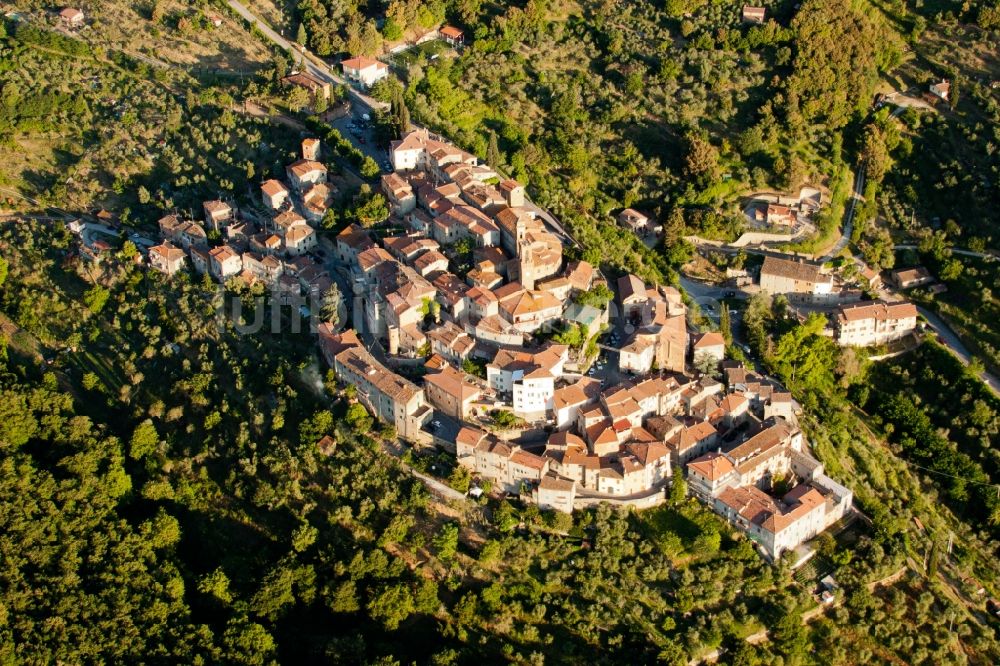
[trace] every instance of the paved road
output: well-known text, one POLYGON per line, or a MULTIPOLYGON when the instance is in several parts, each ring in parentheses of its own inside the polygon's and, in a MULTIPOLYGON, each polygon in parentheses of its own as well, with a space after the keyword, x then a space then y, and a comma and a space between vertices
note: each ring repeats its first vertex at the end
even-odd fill
POLYGON ((704 302, 715 306, 717 302, 727 298, 727 292, 734 292, 734 296, 728 298, 732 298, 744 300, 749 299, 749 294, 735 287, 721 287, 696 280, 681 274, 680 279, 681 285, 689 294, 695 302, 700 303, 704 302))
POLYGON ((292 43, 280 35, 262 20, 257 17, 246 7, 236 0, 227 0, 228 5, 251 24, 255 24, 267 38, 285 50, 290 52, 294 55, 304 55, 303 62, 307 71, 321 80, 336 83, 345 86, 351 99, 371 109, 385 107, 384 103, 378 101, 358 91, 346 80, 327 65, 319 58, 307 50, 292 43))
POLYGON ((396 458, 402 467, 422 482, 433 493, 447 500, 461 501, 466 499, 465 495, 437 479, 431 476, 422 473, 414 469, 400 459, 408 447, 404 444, 397 440, 392 442, 386 441, 382 442, 383 451, 396 458))
POLYGON ((432 477, 410 468, 408 469, 415 477, 419 479, 434 493, 448 500, 462 501, 466 499, 465 495, 442 482, 432 477))
POLYGON ((581 248, 581 245, 563 226, 550 212, 534 203, 526 197, 525 202, 525 208, 539 217, 553 229, 557 235, 577 248, 581 248))
MULTIPOLYGON (((681 286, 702 309, 703 313, 707 316, 717 325, 721 322, 721 303, 725 301, 748 300, 752 294, 735 287, 721 287, 694 280, 682 274, 680 278, 681 286), (730 292, 735 293, 730 298, 725 295, 730 292)), ((743 338, 742 323, 743 309, 739 308, 735 314, 730 314, 731 322, 731 332, 735 343, 742 345, 747 341, 743 338)))
POLYGON ((819 260, 824 263, 829 261, 840 253, 850 242, 853 230, 853 223, 857 202, 861 199, 864 188, 865 180, 864 172, 866 164, 862 163, 855 173, 852 196, 849 202, 840 238, 830 251, 819 260))
MULTIPOLYGON (((944 343, 944 344, 964 365, 968 365, 972 356, 959 337, 947 324, 944 320, 935 313, 921 306, 917 306, 918 311, 944 343)), ((996 395, 1000 396, 1000 379, 986 371, 979 376, 983 381, 996 395)))
MULTIPOLYGON (((990 261, 1000 258, 998 255, 990 252, 978 252, 960 248, 953 247, 949 250, 955 254, 983 259, 990 261)), ((915 244, 898 244, 893 246, 895 250, 917 250, 918 246, 915 244)))
POLYGON ((364 154, 372 158, 381 166, 388 162, 388 155, 385 149, 377 145, 371 124, 364 121, 362 115, 365 111, 355 110, 352 106, 352 112, 343 117, 331 120, 328 124, 336 129, 358 149, 364 154), (364 143, 360 142, 360 137, 364 137, 364 143), (352 122, 357 129, 352 128, 352 122))

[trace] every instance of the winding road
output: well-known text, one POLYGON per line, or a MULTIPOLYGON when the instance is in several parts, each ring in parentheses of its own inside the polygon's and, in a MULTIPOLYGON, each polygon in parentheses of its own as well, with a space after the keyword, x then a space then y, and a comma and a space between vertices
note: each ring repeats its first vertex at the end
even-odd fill
MULTIPOLYGON (((962 342, 958 335, 952 330, 942 318, 935 313, 921 306, 917 306, 918 313, 927 321, 928 325, 938 335, 944 346, 950 350, 963 365, 969 365, 972 355, 962 342)), ((979 376, 982 381, 1000 398, 1000 379, 984 370, 979 376)))
POLYGON ((323 81, 332 82, 345 86, 352 100, 356 101, 370 109, 379 109, 388 105, 358 91, 345 79, 316 56, 306 49, 287 40, 267 24, 252 13, 247 7, 236 0, 226 0, 230 8, 261 31, 264 36, 283 49, 293 54, 303 56, 302 60, 307 72, 323 81))
MULTIPOLYGON (((388 105, 358 91, 343 77, 324 63, 321 59, 302 47, 287 40, 262 20, 256 16, 244 5, 237 0, 226 0, 227 4, 238 14, 253 25, 257 26, 265 37, 288 52, 304 56, 302 61, 307 72, 325 81, 332 82, 345 86, 351 99, 370 109, 385 109, 388 105)), ((550 212, 527 199, 524 206, 544 220, 555 233, 576 247, 581 247, 579 243, 557 219, 550 212)), ((343 135, 354 143, 353 137, 348 133, 343 135)), ((364 146, 358 146, 363 152, 367 152, 364 146)), ((415 127, 420 127, 415 123, 410 123, 415 127)))
MULTIPOLYGON (((950 247, 950 251, 955 254, 983 259, 989 261, 1000 259, 1000 255, 989 252, 980 252, 954 247, 950 247)), ((918 245, 914 244, 898 244, 893 246, 895 250, 919 250, 918 245)))

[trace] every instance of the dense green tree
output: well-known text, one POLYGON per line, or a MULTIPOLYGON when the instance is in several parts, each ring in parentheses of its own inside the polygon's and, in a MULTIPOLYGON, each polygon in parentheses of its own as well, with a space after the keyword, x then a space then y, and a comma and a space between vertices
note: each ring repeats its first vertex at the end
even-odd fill
POLYGON ((159 441, 159 436, 155 427, 151 419, 146 419, 137 425, 133 432, 130 442, 129 455, 135 459, 141 459, 149 455, 155 451, 159 441))
POLYGON ((731 316, 729 312, 729 305, 723 300, 720 305, 720 318, 719 329, 727 347, 733 346, 733 344, 731 316))
POLYGON ((686 500, 687 492, 687 484, 682 471, 681 467, 675 467, 672 476, 670 492, 671 502, 676 506, 681 504, 686 500))
POLYGON ((99 285, 95 285, 84 293, 84 302, 89 310, 95 314, 99 313, 104 307, 107 301, 110 296, 110 292, 104 287, 99 285))
POLYGON ((449 561, 455 557, 457 551, 459 531, 458 526, 453 523, 445 523, 440 529, 438 533, 433 540, 434 545, 438 552, 438 556, 444 561, 449 561))
POLYGON ((382 623, 387 630, 394 630, 415 611, 414 598, 408 586, 401 584, 396 584, 377 591, 366 607, 372 618, 382 623))

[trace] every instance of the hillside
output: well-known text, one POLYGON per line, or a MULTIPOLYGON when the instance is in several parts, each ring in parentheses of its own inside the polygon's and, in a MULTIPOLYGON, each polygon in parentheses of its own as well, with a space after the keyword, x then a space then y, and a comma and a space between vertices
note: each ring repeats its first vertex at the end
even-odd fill
MULTIPOLYGON (((99 261, 88 262, 63 219, 107 207, 129 231, 150 231, 165 210, 200 219, 203 200, 223 196, 254 217, 260 181, 283 175, 306 133, 323 138, 323 161, 340 193, 316 228, 323 235, 354 222, 369 226, 388 219, 387 201, 373 190, 380 167, 307 107, 312 101, 278 83, 290 64, 225 14, 221 27, 205 25, 217 5, 161 2, 136 8, 95 2, 87 28, 68 36, 32 5, 26 21, 0 22, 0 493, 0 661, 13 663, 408 664, 686 664, 700 659, 736 666, 1000 664, 1000 624, 985 603, 1000 594, 996 441, 1000 404, 931 339, 913 353, 879 366, 819 333, 824 321, 793 319, 780 299, 754 298, 742 318, 760 364, 794 394, 812 453, 854 493, 859 516, 815 539, 817 556, 795 572, 787 556, 769 564, 747 537, 676 485, 663 505, 642 511, 603 504, 571 515, 540 510, 499 493, 446 501, 411 473, 438 458, 401 448, 394 426, 375 421, 353 387, 337 384, 307 327, 292 329, 297 312, 267 290, 219 284, 182 269, 170 279, 147 266, 126 234, 111 235, 99 261), (277 324, 244 335, 219 306, 238 302, 278 308, 277 324), (822 603, 818 581, 829 573, 837 582, 832 601, 822 603)), ((670 0, 662 4, 557 0, 527 2, 394 2, 388 7, 303 0, 296 9, 312 48, 326 57, 344 48, 380 51, 374 17, 384 10, 403 33, 452 19, 475 36, 470 47, 396 62, 403 89, 385 83, 375 93, 406 102, 413 115, 530 185, 531 194, 563 218, 584 247, 570 251, 605 267, 667 280, 691 251, 679 238, 686 231, 725 227, 734 203, 749 189, 821 184, 841 194, 859 154, 874 155, 892 126, 913 142, 924 121, 868 112, 882 76, 911 68, 896 15, 869 2, 766 2, 770 20, 760 27, 740 22, 741 3, 670 0), (638 205, 669 224, 666 244, 651 248, 610 221, 613 210, 638 205)), ((991 265, 963 273, 967 290, 991 288, 991 265)), ((970 329, 996 312, 993 302, 962 321, 970 329)), ((839 219, 829 215, 812 244, 827 242, 839 219)), ((887 167, 882 195, 891 197, 897 173, 887 167)), ((941 299, 965 311, 964 291, 941 299)), ((928 16, 951 3, 926 1, 928 16)), ((397 118, 376 119, 384 134, 397 118)), ((268 14, 293 9, 277 0, 268 14)))
POLYGON ((245 196, 242 181, 249 177, 259 179, 284 163, 288 150, 276 148, 295 134, 288 126, 248 112, 251 107, 233 102, 247 84, 265 104, 271 99, 267 86, 273 86, 273 66, 262 71, 263 87, 256 76, 240 85, 240 79, 199 74, 198 78, 180 69, 164 68, 28 22, 10 23, 7 28, 10 33, 0 54, 0 93, 6 114, 0 121, 0 202, 22 208, 32 200, 57 208, 87 211, 102 207, 112 210, 125 222, 152 223, 157 210, 174 207, 195 210, 203 200, 228 192, 237 197, 245 196))
MULTIPOLYGON (((908 475, 864 446, 848 445, 854 462, 836 467, 865 497, 898 498, 876 516, 872 531, 862 523, 821 545, 822 559, 798 575, 763 562, 749 543, 693 499, 640 513, 606 507, 570 518, 494 500, 447 505, 435 500, 383 450, 379 440, 395 438, 349 401, 309 385, 305 372, 317 362, 309 333, 240 335, 205 314, 211 293, 181 277, 169 283, 133 264, 127 247, 96 272, 62 256, 67 232, 27 220, 0 225, 6 279, 0 287, 0 307, 7 321, 0 384, 0 494, 11 511, 0 518, 4 589, 0 602, 10 612, 1 634, 5 653, 39 660, 136 659, 155 653, 170 660, 236 663, 314 663, 336 657, 341 663, 471 663, 484 661, 618 663, 622 660, 676 664, 721 647, 739 663, 869 663, 958 664, 957 650, 975 664, 1000 659, 1000 648, 946 578, 891 575, 906 564, 908 530, 893 513, 903 497, 936 530, 936 510, 911 496, 908 475), (831 570, 841 585, 840 604, 823 615, 812 594, 816 574, 831 570), (337 441, 333 455, 322 455, 315 444, 326 434, 337 441), (741 640, 763 629, 771 640, 755 647, 741 640), (57 548, 44 540, 48 530, 62 534, 57 548), (953 633, 941 631, 940 617, 952 617, 953 633), (64 617, 58 632, 46 620, 56 613, 64 617), (866 585, 888 577, 895 582, 885 588, 866 585), (803 626, 801 613, 817 619, 803 626)), ((822 425, 812 424, 820 454, 851 441, 822 425)), ((965 539, 961 567, 977 561, 981 546, 965 539)))
MULTIPOLYGON (((865 12, 862 4, 807 2, 795 13, 789 3, 767 3, 768 19, 763 25, 741 23, 740 2, 643 4, 618 2, 530 3, 525 7, 488 2, 459 15, 474 40, 458 57, 419 61, 401 68, 413 116, 443 130, 479 154, 486 154, 494 135, 499 161, 514 177, 527 182, 538 198, 568 221, 595 261, 602 257, 647 276, 663 276, 686 257, 682 246, 673 242, 685 230, 713 235, 739 217, 739 197, 761 188, 796 191, 805 183, 840 190, 849 157, 845 133, 866 110, 881 71, 893 67, 900 51, 893 32, 878 15, 865 12), (667 253, 652 253, 608 223, 611 210, 627 206, 649 211, 670 227, 667 253)), ((827 244, 839 221, 834 213, 823 220, 811 248, 827 244)))

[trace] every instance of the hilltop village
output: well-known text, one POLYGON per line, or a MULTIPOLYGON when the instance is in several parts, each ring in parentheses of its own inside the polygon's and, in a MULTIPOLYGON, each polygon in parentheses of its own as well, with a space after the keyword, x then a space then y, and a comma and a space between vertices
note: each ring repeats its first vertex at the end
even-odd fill
MULTIPOLYGON (((380 178, 391 216, 375 230, 351 224, 338 233, 327 257, 315 228, 333 194, 316 138, 303 140, 301 159, 286 167, 287 183, 268 179, 260 188, 261 201, 271 213, 269 221, 256 225, 223 201, 204 202, 204 223, 170 214, 158 221, 163 241, 148 250, 150 266, 169 275, 190 265, 221 282, 262 283, 278 294, 323 296, 339 281, 346 285, 353 327, 342 330, 326 321, 318 326, 320 351, 340 382, 353 388, 356 398, 407 443, 444 448, 476 477, 542 508, 566 512, 604 502, 650 508, 665 501, 669 484, 686 476, 690 492, 746 533, 769 558, 776 558, 823 531, 851 511, 852 493, 826 476, 797 426, 795 401, 778 384, 725 357, 725 342, 718 332, 700 332, 688 323, 688 310, 679 291, 672 286, 647 284, 633 274, 610 281, 588 262, 563 259, 569 239, 553 218, 527 200, 522 184, 504 178, 475 157, 423 129, 414 129, 390 146, 392 170, 380 178), (209 249, 209 231, 217 233, 223 243, 209 249)), ((806 267, 768 263, 761 275, 772 290, 804 291, 806 267)), ((882 311, 855 316, 845 307, 841 319, 877 320, 882 311)))

